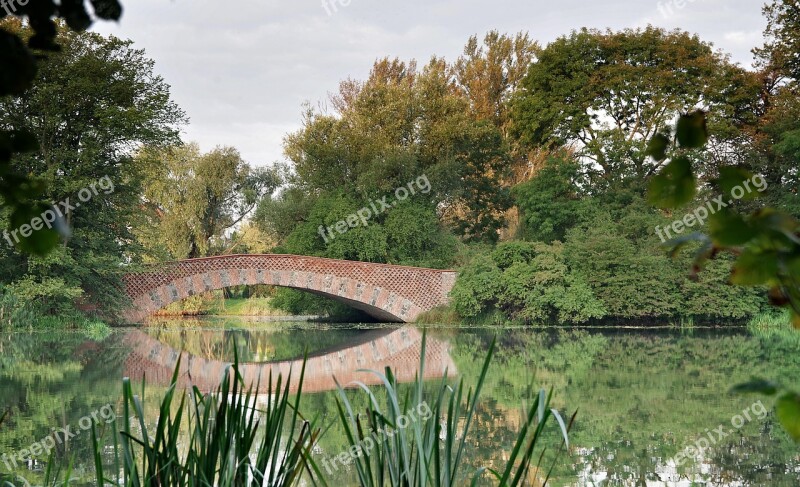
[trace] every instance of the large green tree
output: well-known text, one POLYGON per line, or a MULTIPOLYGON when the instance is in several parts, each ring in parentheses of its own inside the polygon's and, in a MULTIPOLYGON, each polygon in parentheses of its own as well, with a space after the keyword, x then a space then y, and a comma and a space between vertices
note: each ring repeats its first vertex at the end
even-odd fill
POLYGON ((795 191, 800 181, 800 105, 800 62, 798 58, 800 50, 800 3, 796 0, 774 0, 763 8, 767 21, 764 46, 752 50, 756 56, 762 88, 758 108, 759 119, 752 129, 752 136, 755 141, 755 154, 748 167, 764 175, 771 188, 770 194, 765 195, 765 202, 770 205, 787 209, 793 216, 800 216, 800 202, 795 191))
POLYGON ((712 49, 711 45, 687 33, 649 27, 643 30, 601 31, 584 29, 558 39, 542 50, 516 94, 513 110, 514 129, 523 144, 551 148, 569 147, 575 150, 591 182, 591 190, 604 191, 611 187, 637 185, 643 189, 643 183, 661 167, 660 163, 649 158, 646 151, 647 142, 656 134, 668 129, 679 114, 701 106, 713 114, 708 121, 717 140, 703 159, 714 166, 736 162, 738 151, 729 150, 731 143, 741 139, 742 126, 753 121, 758 89, 757 78, 712 49))
MULTIPOLYGON (((282 191, 274 198, 263 200, 255 219, 261 227, 271 232, 279 242, 279 251, 346 259, 449 268, 457 251, 454 234, 471 241, 496 240, 511 198, 500 183, 509 163, 508 151, 500 129, 493 120, 475 120, 470 101, 456 85, 452 67, 440 59, 434 59, 421 70, 415 64, 385 59, 376 63, 365 82, 345 81, 331 101, 336 113, 307 112, 303 128, 286 138, 285 151, 290 163, 282 191), (351 225, 345 233, 332 235, 319 230, 335 226, 360 210, 380 201, 388 201, 391 207, 374 212, 364 224, 351 225), (397 190, 413 184, 417 191, 402 201, 397 200, 397 190)), ((319 303, 305 307, 297 306, 298 296, 291 296, 287 308, 293 311, 320 309, 319 303)), ((281 291, 276 301, 293 294, 281 291)))
MULTIPOLYGON (((52 0, 28 0, 24 2, 6 2, 0 12, 0 99, 21 94, 31 87, 37 73, 37 57, 42 57, 43 53, 60 51, 60 46, 56 41, 59 29, 56 19, 61 19, 70 29, 81 32, 87 29, 94 22, 83 0, 61 1, 58 5, 52 0), (29 29, 21 31, 19 22, 27 18, 29 29)), ((36 135, 22 128, 12 127, 0 129, 0 206, 7 208, 11 216, 9 224, 13 227, 14 222, 26 220, 35 216, 43 207, 39 199, 44 196, 45 190, 43 183, 27 174, 15 170, 10 163, 14 155, 34 152, 39 148, 36 135)), ((48 229, 23 238, 19 244, 21 249, 41 255, 50 251, 57 243, 59 231, 48 229)), ((117 0, 90 0, 96 18, 108 20, 119 20, 123 9, 117 0)), ((61 233, 65 233, 67 227, 63 227, 61 233)))
MULTIPOLYGON (((23 294, 28 302, 41 301, 51 308, 66 306, 78 295, 98 303, 111 303, 116 293, 120 266, 135 250, 130 223, 140 204, 140 175, 130 161, 137 146, 174 143, 178 136, 177 127, 186 120, 183 113, 170 99, 169 87, 153 70, 153 62, 129 41, 87 33, 81 34, 62 30, 57 39, 63 49, 40 61, 35 86, 19 96, 0 100, 0 129, 21 130, 37 135, 41 146, 39 151, 14 157, 11 162, 12 171, 34 176, 45 184, 40 203, 45 207, 54 202, 72 202, 60 209, 72 229, 71 238, 59 244, 57 253, 43 258, 26 256, 6 246, 0 253, 3 262, 0 281, 23 294), (81 191, 103 180, 103 188, 91 198, 76 205, 81 191)), ((8 223, 12 209, 4 208, 1 218, 8 223)), ((17 25, 22 37, 29 35, 21 25, 17 25)))
POLYGON ((407 63, 385 59, 376 63, 368 79, 364 83, 345 81, 332 101, 338 113, 331 115, 309 112, 303 129, 287 138, 286 151, 297 177, 297 184, 313 195, 334 189, 357 195, 361 199, 380 198, 424 175, 429 178, 432 190, 428 195, 416 196, 414 200, 433 206, 439 212, 442 222, 467 239, 497 239, 497 231, 502 225, 502 214, 509 202, 507 194, 499 188, 499 181, 508 165, 508 155, 499 129, 488 121, 476 123, 469 113, 469 102, 454 86, 449 67, 442 59, 435 59, 419 71, 414 62, 407 63))

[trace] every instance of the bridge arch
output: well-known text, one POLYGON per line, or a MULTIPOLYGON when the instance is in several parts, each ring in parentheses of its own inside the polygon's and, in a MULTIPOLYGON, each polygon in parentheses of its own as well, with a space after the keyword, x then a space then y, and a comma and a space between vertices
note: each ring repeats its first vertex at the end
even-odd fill
POLYGON ((231 255, 187 260, 155 265, 142 272, 127 274, 124 278, 125 290, 133 305, 124 314, 125 322, 141 323, 149 316, 170 304, 200 293, 227 288, 232 286, 265 284, 301 290, 330 298, 360 310, 382 321, 397 322, 413 322, 423 312, 447 303, 449 293, 455 283, 456 273, 451 271, 349 261, 292 255, 231 255))

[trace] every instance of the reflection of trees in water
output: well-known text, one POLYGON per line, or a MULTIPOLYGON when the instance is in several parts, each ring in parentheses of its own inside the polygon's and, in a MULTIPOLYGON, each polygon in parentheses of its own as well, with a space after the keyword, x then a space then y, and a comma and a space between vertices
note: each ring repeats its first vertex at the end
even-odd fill
MULTIPOLYGON (((800 374, 800 360, 795 347, 776 338, 755 338, 743 335, 697 334, 693 337, 654 332, 606 333, 581 331, 537 332, 529 330, 501 330, 498 351, 490 370, 475 420, 468 459, 474 467, 502 465, 509 454, 519 426, 521 402, 537 387, 555 387, 555 405, 564 413, 579 409, 578 420, 572 434, 572 454, 555 467, 556 485, 573 485, 581 471, 606 472, 612 485, 637 485, 664 477, 664 462, 718 424, 730 425, 730 418, 761 398, 725 395, 730 385, 754 375, 768 375, 791 385, 800 374)), ((0 409, 12 408, 11 423, 0 427, 0 451, 12 451, 29 446, 32 438, 43 438, 54 425, 74 424, 81 416, 119 398, 120 368, 129 351, 121 345, 122 331, 97 344, 78 334, 0 336, 0 409)), ((700 473, 711 485, 723 485, 738 479, 746 485, 794 485, 797 477, 783 474, 800 465, 797 449, 769 415, 765 421, 752 421, 708 451, 705 466, 686 464, 679 472, 688 476, 700 473)), ((284 329, 266 330, 213 330, 164 328, 147 330, 171 347, 222 360, 231 359, 234 339, 241 347, 242 357, 301 354, 306 346, 322 349, 350 339, 357 332, 284 329)), ((487 346, 495 331, 466 332, 442 331, 452 345, 451 354, 467 383, 474 383, 487 346)), ((334 392, 304 395, 301 406, 307 417, 319 417, 322 426, 334 425, 321 439, 320 448, 327 454, 338 454, 348 443, 338 425, 334 392)), ((148 387, 147 416, 156 419, 159 387, 148 387)), ((366 394, 348 392, 356 408, 366 409, 366 394)), ((77 458, 88 458, 88 444, 82 441, 72 445, 77 458)), ((342 471, 333 476, 344 486, 353 480, 353 474, 342 471)), ((549 451, 558 446, 558 435, 553 431, 549 451)))
MULTIPOLYGON (((13 334, 0 336, 0 411, 10 413, 0 428, 0 452, 16 452, 43 438, 52 432, 52 428, 60 428, 70 425, 75 429, 80 418, 108 404, 116 404, 119 396, 122 363, 129 352, 119 345, 119 334, 113 334, 103 342, 92 342, 81 333, 50 333, 13 334)), ((57 458, 91 458, 87 434, 85 438, 77 438, 65 448, 60 446, 56 451, 57 458)))
MULTIPOLYGON (((155 320, 143 331, 159 341, 172 348, 185 351, 190 354, 214 360, 227 361, 233 357, 233 343, 238 342, 240 346, 240 353, 249 349, 249 331, 233 329, 210 329, 201 320, 187 319, 180 320, 155 320)), ((248 361, 249 358, 245 352, 245 356, 240 355, 241 361, 248 361)))
MULTIPOLYGON (((610 480, 628 485, 644 485, 645 480, 656 481, 665 476, 665 461, 711 429, 723 424, 730 428, 730 419, 760 398, 727 395, 731 385, 755 375, 768 375, 792 384, 800 371, 800 359, 790 344, 743 335, 697 334, 693 337, 649 331, 645 332, 607 333, 579 331, 543 332, 512 331, 500 332, 497 359, 489 371, 480 417, 481 440, 478 457, 499 459, 497 452, 509 451, 514 428, 518 421, 517 407, 531 379, 537 386, 554 387, 556 406, 579 410, 578 420, 571 436, 573 447, 572 465, 558 465, 556 475, 561 479, 573 479, 583 471, 605 472, 610 480)), ((684 465, 679 472, 690 476, 704 472, 701 478, 723 485, 729 479, 741 479, 748 485, 795 485, 797 474, 786 474, 800 467, 795 445, 775 424, 772 415, 763 421, 755 420, 708 450, 705 466, 684 465)), ((490 339, 490 332, 460 334, 451 354, 462 372, 478 373, 470 368, 490 339)))
POLYGON ((253 324, 238 320, 230 320, 221 322, 213 328, 209 328, 209 323, 199 320, 181 319, 153 321, 144 331, 161 342, 177 350, 182 350, 192 355, 218 361, 233 361, 235 347, 241 362, 267 362, 281 360, 301 359, 307 350, 310 353, 336 346, 347 346, 350 340, 356 340, 363 332, 351 329, 321 331, 304 327, 300 327, 296 324, 264 323, 262 329, 246 329, 236 327, 253 324))

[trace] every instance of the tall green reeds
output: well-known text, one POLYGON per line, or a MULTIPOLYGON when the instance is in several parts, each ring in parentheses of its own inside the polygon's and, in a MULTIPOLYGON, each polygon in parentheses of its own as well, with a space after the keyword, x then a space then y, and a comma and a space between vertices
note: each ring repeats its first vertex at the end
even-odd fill
MULTIPOLYGON (((91 432, 97 486, 135 487, 234 486, 282 487, 300 484, 301 480, 326 487, 328 466, 311 455, 319 437, 319 430, 301 415, 300 401, 306 365, 301 370, 296 394, 290 393, 291 373, 284 384, 282 377, 268 377, 265 405, 256 404, 260 383, 246 387, 236 358, 221 377, 220 385, 211 395, 195 389, 178 391, 180 360, 160 405, 155 426, 150 429, 145 412, 145 383, 137 395, 129 379, 123 380, 123 413, 119 431, 113 430, 113 448, 105 455, 94 426, 91 432)), ((476 384, 466 389, 463 378, 453 383, 446 372, 438 383, 424 385, 426 338, 423 334, 421 359, 415 381, 401 390, 391 369, 373 371, 383 382, 382 394, 361 383, 355 384, 370 398, 366 411, 355 411, 342 386, 338 384, 338 415, 349 444, 349 452, 359 452, 353 459, 353 482, 346 484, 367 487, 450 487, 491 482, 501 487, 544 486, 568 444, 568 437, 575 415, 566 423, 555 409, 550 408, 551 394, 539 390, 526 409, 518 434, 503 469, 475 468, 469 462, 468 442, 477 432, 472 431, 481 393, 496 346, 491 344, 476 384), (554 425, 557 442, 547 441, 547 425, 554 425)), ((46 486, 69 484, 71 468, 48 471, 46 486), (56 481, 65 470, 67 481, 56 481)))
POLYGON ((284 385, 282 377, 269 375, 264 407, 255 407, 260 384, 246 388, 236 358, 236 362, 226 368, 219 387, 212 394, 204 394, 196 388, 177 394, 179 362, 169 387, 160 405, 158 421, 154 429, 148 429, 143 403, 144 383, 140 395, 135 395, 130 380, 123 380, 123 430, 114 436, 114 478, 106 475, 96 433, 92 433, 98 487, 109 484, 134 487, 155 486, 242 486, 281 487, 293 485, 300 477, 318 433, 312 424, 302 418, 299 411, 305 365, 301 371, 298 389, 294 398, 290 392, 291 373, 284 385), (138 434, 133 429, 127 418, 135 418, 138 434), (181 445, 181 432, 188 433, 188 441, 181 445))
MULTIPOLYGON (((549 407, 551 396, 542 390, 535 397, 527 412, 505 468, 500 471, 489 469, 472 469, 465 461, 467 443, 481 392, 494 351, 495 343, 490 346, 479 378, 474 388, 465 389, 463 378, 454 384, 448 383, 447 373, 431 394, 426 394, 422 378, 425 367, 426 340, 423 336, 420 368, 414 383, 406 394, 402 395, 391 369, 387 368, 384 373, 372 371, 383 381, 386 407, 382 407, 379 397, 363 383, 356 383, 369 397, 369 408, 362 413, 355 411, 343 388, 339 386, 338 408, 340 420, 347 437, 358 485, 365 487, 450 487, 478 483, 483 475, 495 478, 498 486, 546 485, 552 470, 568 441, 568 433, 575 416, 566 424, 557 411, 549 407), (556 421, 563 438, 561 445, 553 454, 548 468, 543 464, 546 448, 542 442, 546 427, 552 420, 556 421)), ((321 485, 328 486, 321 468, 330 469, 327 459, 322 464, 311 462, 321 485)))
POLYGON ((771 310, 759 314, 753 317, 748 324, 748 330, 756 337, 766 340, 775 340, 790 346, 800 345, 800 333, 793 327, 790 314, 788 310, 771 310))

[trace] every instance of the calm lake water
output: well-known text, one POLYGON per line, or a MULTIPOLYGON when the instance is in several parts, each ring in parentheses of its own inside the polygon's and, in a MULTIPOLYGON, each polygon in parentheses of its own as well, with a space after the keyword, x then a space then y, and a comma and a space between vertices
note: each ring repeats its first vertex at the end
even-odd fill
MULTIPOLYGON (((469 447, 469 464, 499 468, 507 458, 521 420, 521 409, 532 393, 542 387, 554 390, 554 404, 565 417, 578 410, 569 453, 555 468, 553 485, 712 486, 800 486, 800 451, 777 425, 770 398, 729 395, 730 386, 756 376, 796 385, 800 376, 800 346, 773 338, 756 338, 743 331, 566 330, 433 328, 429 331, 425 375, 432 380, 455 372, 474 385, 491 339, 496 335, 499 344, 482 396, 469 447), (669 459, 689 445, 703 444, 701 438, 713 438, 700 457, 677 466, 669 459)), ((147 408, 155 420, 158 391, 168 385, 171 369, 183 349, 185 353, 183 382, 210 388, 217 380, 220 368, 237 354, 250 375, 287 369, 308 350, 310 354, 303 408, 308 416, 318 415, 325 426, 336 421, 335 396, 332 374, 344 383, 354 380, 371 381, 374 377, 357 369, 393 366, 400 380, 411 380, 418 369, 421 331, 413 327, 264 322, 235 319, 164 322, 145 329, 120 329, 105 337, 89 337, 81 333, 0 334, 0 413, 10 412, 0 427, 0 479, 27 478, 34 486, 41 482, 43 463, 19 461, 19 452, 68 425, 74 438, 56 448, 60 454, 75 457, 75 475, 90 482, 93 470, 89 450, 89 433, 81 430, 93 413, 100 422, 121 412, 121 378, 148 379, 150 395, 147 408)), ((329 458, 347 449, 343 432, 334 425, 322 438, 318 452, 321 458, 329 458)), ((354 473, 343 466, 331 473, 335 485, 354 485, 354 473)), ((354 403, 364 403, 363 393, 351 392, 354 403)))

